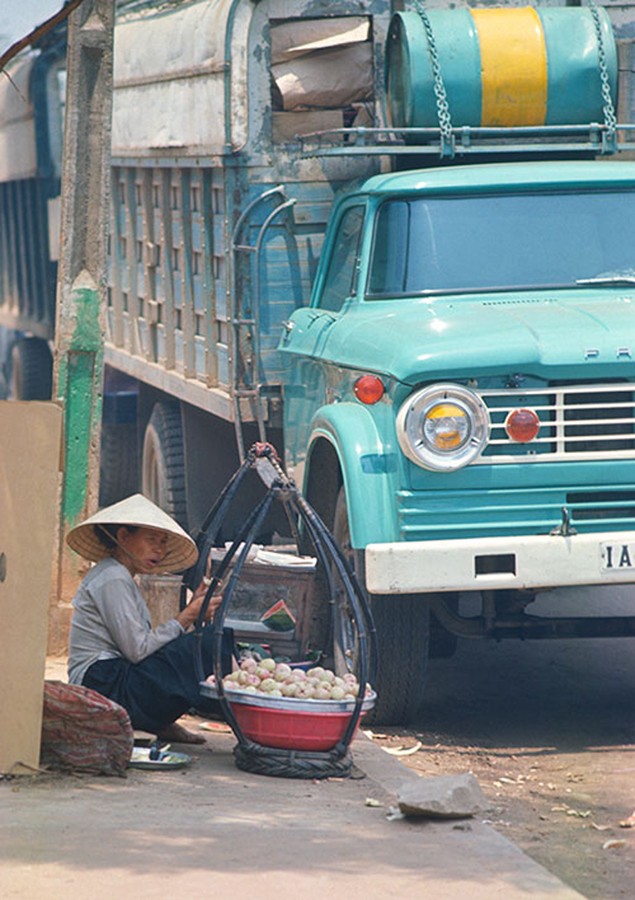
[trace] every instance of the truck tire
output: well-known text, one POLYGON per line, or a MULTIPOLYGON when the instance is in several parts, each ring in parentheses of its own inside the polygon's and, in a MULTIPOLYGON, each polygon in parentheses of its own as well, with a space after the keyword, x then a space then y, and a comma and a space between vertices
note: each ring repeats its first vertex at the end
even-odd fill
POLYGON ((100 485, 99 500, 100 506, 108 506, 121 500, 139 490, 137 432, 135 423, 112 423, 102 425, 100 457, 100 485))
POLYGON ((12 348, 11 395, 14 400, 50 400, 52 395, 52 379, 53 361, 51 352, 47 342, 40 338, 28 337, 19 339, 12 348))
POLYGON ((142 493, 172 517, 187 531, 188 523, 186 500, 184 443, 180 410, 178 405, 159 401, 155 405, 145 432, 142 457, 142 493))
MULTIPOLYGON (((433 612, 431 616, 430 627, 429 650, 429 659, 451 658, 456 652, 458 645, 458 637, 444 628, 437 619, 433 612)), ((458 614, 459 608, 459 593, 443 594, 443 600, 453 613, 458 614)))
MULTIPOLYGON (((418 595, 367 595, 377 635, 378 665, 373 687, 377 693, 377 701, 373 710, 365 716, 364 722, 388 725, 406 724, 414 718, 423 700, 428 661, 430 612, 425 597, 418 595)), ((356 574, 362 589, 364 584, 362 551, 353 549, 350 544, 350 531, 344 487, 339 490, 334 517, 333 534, 356 574)), ((354 661, 355 652, 354 627, 341 605, 336 602, 333 607, 335 621, 333 625, 336 667, 347 661, 354 661)))

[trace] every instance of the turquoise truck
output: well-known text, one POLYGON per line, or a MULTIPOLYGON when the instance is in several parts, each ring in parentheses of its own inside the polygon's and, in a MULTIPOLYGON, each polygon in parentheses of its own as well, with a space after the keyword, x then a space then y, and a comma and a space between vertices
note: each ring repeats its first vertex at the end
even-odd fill
MULTIPOLYGON (((601 7, 473 5, 302 0, 185 0, 169 3, 119 2, 115 37, 111 209, 102 440, 102 502, 141 488, 193 532, 252 441, 268 439, 283 453, 286 468, 339 541, 369 598, 378 635, 377 722, 400 723, 413 718, 423 699, 428 658, 451 655, 459 638, 613 637, 635 634, 635 617, 532 616, 531 603, 544 590, 566 586, 631 584, 635 579, 635 162, 629 161, 631 112, 631 58, 635 11, 627 2, 616 12, 601 7)), ((14 392, 45 377, 52 327, 15 314, 21 306, 16 250, 0 233, 0 314, 9 355, 4 371, 14 392)), ((63 101, 61 55, 46 48, 18 63, 38 139, 59 120, 51 106, 63 101), (37 65, 48 91, 35 92, 37 65)), ((38 174, 36 158, 30 171, 0 183, 0 213, 16 233, 32 233, 15 214, 17 189, 46 176, 40 227, 55 210, 55 166, 38 174)), ((355 655, 355 627, 336 601, 330 624, 344 658, 355 655)), ((0 140, 14 126, 0 103, 0 140)), ((317 613, 313 646, 324 638, 317 613)), ((44 285, 36 289, 52 310, 44 285)))

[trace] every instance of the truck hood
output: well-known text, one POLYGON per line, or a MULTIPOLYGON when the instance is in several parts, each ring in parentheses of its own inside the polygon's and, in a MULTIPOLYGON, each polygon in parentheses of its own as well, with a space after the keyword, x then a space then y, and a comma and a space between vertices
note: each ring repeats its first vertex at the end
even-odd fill
POLYGON ((284 350, 320 358, 347 367, 387 374, 406 384, 442 377, 475 377, 486 374, 521 372, 549 378, 575 367, 577 377, 586 377, 579 367, 588 366, 590 379, 608 374, 597 371, 611 365, 611 374, 619 378, 615 364, 624 364, 630 370, 635 352, 635 290, 598 288, 570 291, 497 294, 355 303, 338 315, 313 309, 298 310, 293 317, 295 327, 282 346, 284 350))

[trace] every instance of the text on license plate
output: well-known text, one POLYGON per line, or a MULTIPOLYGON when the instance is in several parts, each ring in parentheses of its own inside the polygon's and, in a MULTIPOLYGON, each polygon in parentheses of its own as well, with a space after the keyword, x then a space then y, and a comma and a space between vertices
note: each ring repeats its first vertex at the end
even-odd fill
POLYGON ((601 572, 607 572, 635 568, 635 542, 629 543, 603 543, 600 546, 601 564, 601 572))

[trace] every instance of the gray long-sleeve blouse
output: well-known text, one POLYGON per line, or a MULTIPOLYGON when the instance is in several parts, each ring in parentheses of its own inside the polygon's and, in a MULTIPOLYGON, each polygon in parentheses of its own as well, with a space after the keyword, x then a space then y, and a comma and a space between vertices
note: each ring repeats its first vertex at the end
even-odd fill
POLYGON ((74 598, 70 634, 68 667, 69 683, 81 684, 87 669, 98 660, 122 657, 136 664, 184 632, 183 628, 174 618, 153 629, 148 608, 136 583, 126 567, 110 556, 96 564, 83 579, 74 598))

